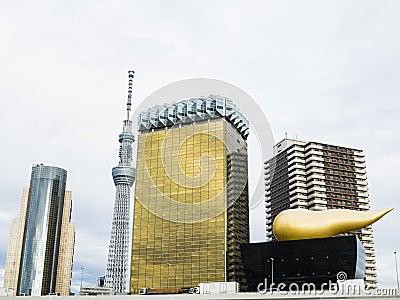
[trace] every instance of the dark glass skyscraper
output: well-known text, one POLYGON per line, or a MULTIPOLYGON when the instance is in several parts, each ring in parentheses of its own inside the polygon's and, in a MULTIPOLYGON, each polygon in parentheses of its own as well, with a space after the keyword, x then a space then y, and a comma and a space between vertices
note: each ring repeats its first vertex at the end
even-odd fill
POLYGON ((39 296, 57 292, 61 294, 69 294, 75 231, 74 224, 70 223, 71 211, 71 193, 65 190, 66 186, 67 174, 66 170, 56 167, 40 165, 34 165, 32 169, 29 192, 25 193, 21 209, 21 218, 12 225, 5 277, 5 286, 18 290, 16 295, 30 295, 39 296))

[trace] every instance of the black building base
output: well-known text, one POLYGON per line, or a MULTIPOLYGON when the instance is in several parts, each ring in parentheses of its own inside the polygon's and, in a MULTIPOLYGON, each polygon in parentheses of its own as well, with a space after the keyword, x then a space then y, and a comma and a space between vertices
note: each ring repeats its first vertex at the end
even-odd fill
POLYGON ((365 249, 356 236, 342 236, 337 237, 303 240, 242 244, 241 246, 242 260, 248 286, 248 291, 257 291, 257 288, 261 282, 264 288, 269 288, 272 281, 275 287, 282 282, 287 290, 291 284, 295 283, 301 286, 305 283, 309 284, 313 283, 318 288, 328 287, 329 282, 336 283, 338 275, 350 279, 363 279, 365 271, 365 249))

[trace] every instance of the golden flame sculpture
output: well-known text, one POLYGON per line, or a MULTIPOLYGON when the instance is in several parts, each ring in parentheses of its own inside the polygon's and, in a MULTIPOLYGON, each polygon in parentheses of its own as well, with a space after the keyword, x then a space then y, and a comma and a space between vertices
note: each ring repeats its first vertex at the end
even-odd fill
POLYGON ((372 224, 384 216, 384 215, 393 210, 392 208, 370 212, 365 212, 346 209, 332 209, 320 211, 315 211, 304 209, 288 209, 278 214, 273 223, 273 231, 276 238, 281 241, 288 240, 295 240, 319 238, 325 238, 365 227, 372 224))

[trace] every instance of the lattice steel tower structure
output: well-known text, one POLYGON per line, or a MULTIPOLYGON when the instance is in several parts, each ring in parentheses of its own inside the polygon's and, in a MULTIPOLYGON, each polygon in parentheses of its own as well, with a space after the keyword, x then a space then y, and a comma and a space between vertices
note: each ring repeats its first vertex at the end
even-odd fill
POLYGON ((123 121, 123 131, 119 136, 120 147, 119 154, 119 164, 111 170, 116 190, 116 195, 113 216, 112 226, 106 275, 106 286, 112 288, 114 294, 126 294, 128 267, 129 243, 129 225, 130 203, 130 190, 135 180, 135 170, 132 166, 132 144, 135 140, 132 131, 132 122, 130 118, 132 91, 132 83, 134 75, 134 71, 128 71, 129 82, 128 87, 127 112, 127 119, 123 121))

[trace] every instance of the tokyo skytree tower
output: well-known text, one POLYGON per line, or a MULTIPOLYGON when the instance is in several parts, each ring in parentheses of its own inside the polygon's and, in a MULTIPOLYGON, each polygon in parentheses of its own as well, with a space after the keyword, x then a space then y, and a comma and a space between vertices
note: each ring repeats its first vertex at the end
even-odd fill
POLYGON ((132 83, 134 75, 134 71, 128 71, 129 83, 128 88, 127 111, 127 119, 123 121, 123 131, 119 136, 120 147, 119 152, 119 164, 111 170, 116 189, 116 193, 109 250, 106 272, 106 278, 105 285, 113 290, 113 294, 126 294, 128 265, 129 245, 129 226, 130 204, 130 190, 135 180, 135 170, 132 166, 132 144, 135 140, 132 131, 132 122, 130 118, 132 91, 132 83))

